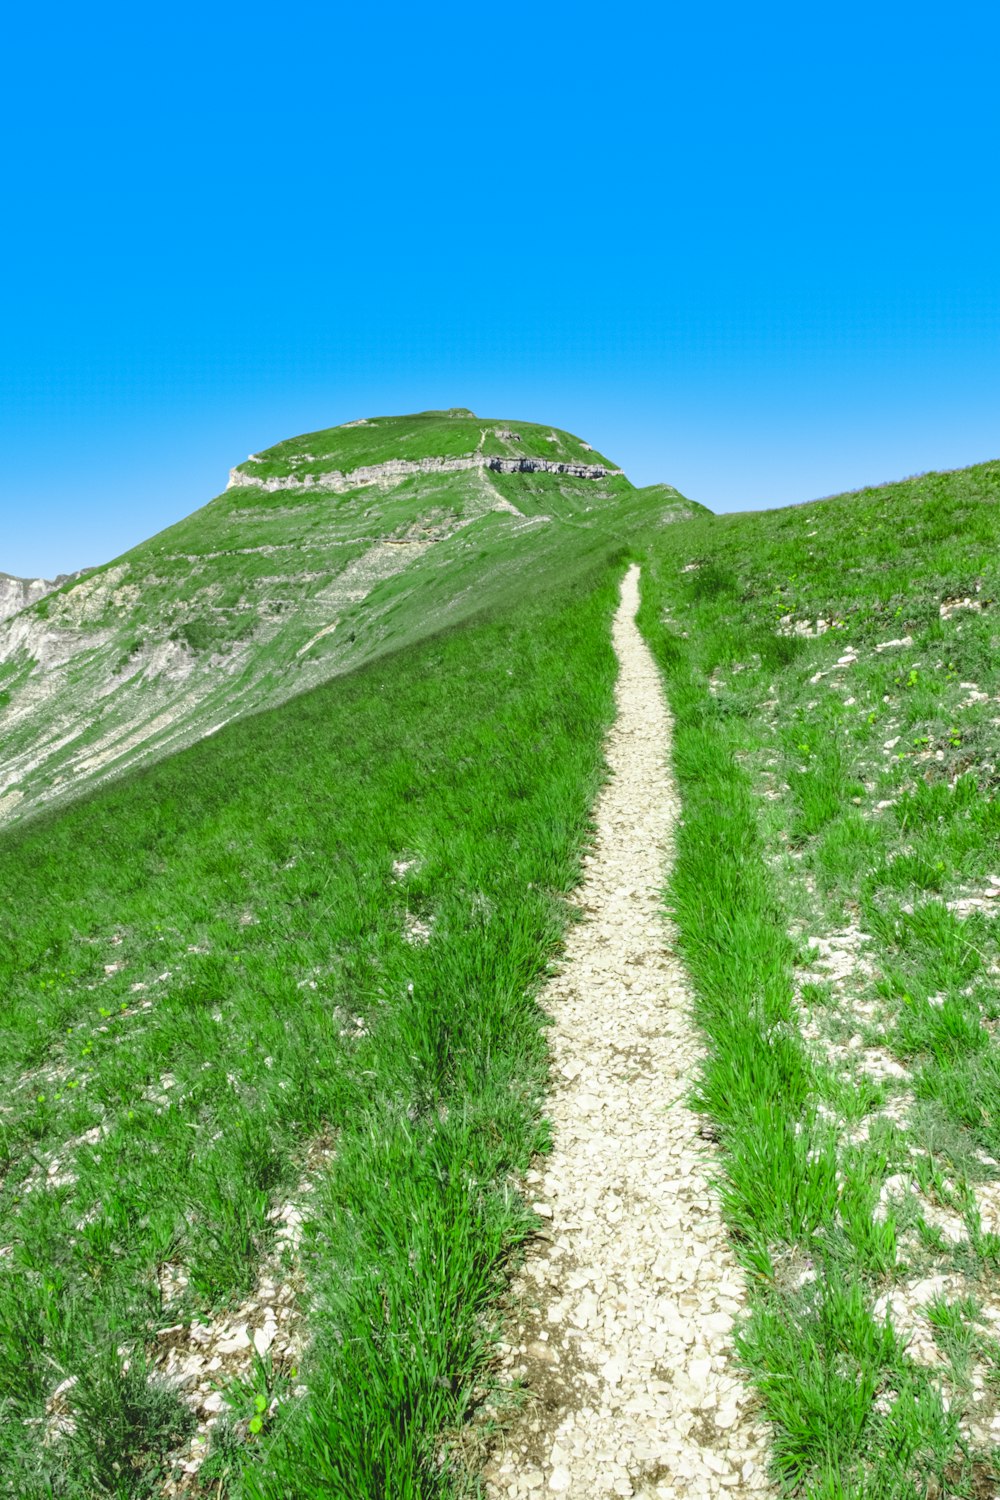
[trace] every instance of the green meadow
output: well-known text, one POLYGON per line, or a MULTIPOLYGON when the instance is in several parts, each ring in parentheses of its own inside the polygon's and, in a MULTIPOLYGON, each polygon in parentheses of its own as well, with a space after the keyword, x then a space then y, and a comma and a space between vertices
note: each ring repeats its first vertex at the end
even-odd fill
POLYGON ((256 1389, 239 1401, 206 1474, 248 1493, 423 1496, 445 1485, 438 1435, 462 1422, 493 1331, 489 1308, 507 1255, 531 1223, 510 1181, 544 1144, 545 1043, 533 997, 563 926, 600 770, 614 671, 608 631, 617 571, 612 558, 564 583, 548 603, 449 632, 229 730, 118 785, 8 835, 0 849, 0 962, 5 999, 0 1375, 6 1419, 0 1433, 8 1494, 151 1495, 191 1417, 146 1368, 158 1328, 209 1314, 247 1293, 274 1232, 268 1213, 299 1181, 310 1141, 329 1141, 333 1160, 314 1198, 303 1256, 312 1346, 301 1371, 260 1366, 259 1382, 268 1404, 301 1380, 309 1390, 250 1435, 256 1389), (56 1384, 75 1375, 76 1429, 59 1443, 45 1442, 45 1401, 56 1384), (168 1263, 185 1267, 185 1294, 165 1308, 157 1274, 168 1263), (414 919, 427 924, 426 941, 406 941, 414 919))

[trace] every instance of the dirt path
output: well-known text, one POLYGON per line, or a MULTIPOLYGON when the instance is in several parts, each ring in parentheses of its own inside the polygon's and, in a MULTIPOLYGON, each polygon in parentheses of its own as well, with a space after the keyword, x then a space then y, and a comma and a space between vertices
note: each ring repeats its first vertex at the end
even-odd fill
POLYGON ((612 1495, 658 1498, 765 1495, 766 1435, 753 1415, 753 1398, 733 1365, 731 1329, 745 1302, 744 1288, 707 1180, 712 1160, 685 1099, 699 1055, 685 976, 673 952, 661 894, 679 802, 668 766, 671 725, 655 664, 633 621, 638 602, 638 568, 631 568, 625 580, 613 636, 620 664, 616 720, 606 749, 612 774, 596 808, 597 838, 578 900, 586 918, 570 931, 563 967, 542 998, 552 1017, 555 1087, 550 1105, 556 1147, 530 1189, 550 1233, 532 1245, 518 1290, 522 1305, 507 1364, 529 1389, 529 1400, 486 1475, 492 1498, 561 1493, 588 1500, 612 1495))

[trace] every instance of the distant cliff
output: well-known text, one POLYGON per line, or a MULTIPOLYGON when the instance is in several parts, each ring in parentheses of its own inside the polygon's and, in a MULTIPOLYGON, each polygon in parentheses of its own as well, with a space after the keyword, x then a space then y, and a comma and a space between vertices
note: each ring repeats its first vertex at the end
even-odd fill
POLYGON ((81 576, 81 572, 59 575, 55 580, 35 579, 23 579, 0 572, 0 622, 7 619, 36 602, 64 584, 81 576))

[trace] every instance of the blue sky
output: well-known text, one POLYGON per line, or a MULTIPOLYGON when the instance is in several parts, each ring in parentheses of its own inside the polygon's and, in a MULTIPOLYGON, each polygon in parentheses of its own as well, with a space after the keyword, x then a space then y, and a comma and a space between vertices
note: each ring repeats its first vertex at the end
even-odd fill
POLYGON ((994 5, 849 4, 833 6, 455 6, 365 12, 318 5, 24 8, 7 23, 0 110, 5 145, 0 324, 0 570, 48 574, 104 560, 184 515, 222 489, 228 467, 273 440, 362 415, 454 405, 567 426, 618 459, 637 483, 663 479, 719 511, 788 503, 863 484, 1000 456, 1000 93, 996 79, 1000 13, 994 5))

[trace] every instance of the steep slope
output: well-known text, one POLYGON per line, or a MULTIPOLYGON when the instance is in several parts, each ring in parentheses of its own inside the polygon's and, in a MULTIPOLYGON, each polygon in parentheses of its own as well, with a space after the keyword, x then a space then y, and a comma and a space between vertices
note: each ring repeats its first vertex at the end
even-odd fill
POLYGON ((666 486, 638 492, 608 461, 570 434, 530 424, 478 419, 462 410, 358 422, 284 442, 234 470, 227 491, 198 512, 113 562, 67 583, 0 626, 0 822, 203 737, 238 716, 274 703, 481 609, 522 585, 524 572, 548 573, 562 556, 583 554, 606 537, 690 514, 691 505, 666 486))

